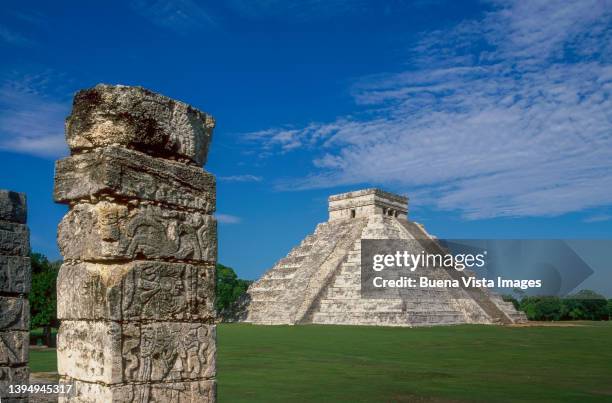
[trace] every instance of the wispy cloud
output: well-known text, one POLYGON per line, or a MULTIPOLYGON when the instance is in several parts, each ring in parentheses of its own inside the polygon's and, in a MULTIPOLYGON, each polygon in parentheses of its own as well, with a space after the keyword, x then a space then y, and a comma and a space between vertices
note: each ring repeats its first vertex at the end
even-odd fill
POLYGON ((232 10, 247 18, 259 19, 264 18, 297 20, 298 21, 327 19, 339 15, 343 16, 363 12, 367 6, 367 1, 363 0, 231 0, 226 3, 232 10))
POLYGON ((584 222, 588 223, 603 222, 612 220, 612 215, 604 214, 600 214, 602 215, 595 215, 584 219, 584 222))
POLYGON ((32 44, 32 41, 16 31, 12 30, 5 26, 0 24, 0 40, 10 45, 20 46, 32 44))
POLYGON ((426 32, 412 50, 411 65, 403 72, 365 77, 352 88, 356 103, 369 107, 368 115, 342 116, 332 122, 314 123, 302 128, 275 128, 248 134, 247 138, 259 142, 266 152, 286 153, 299 148, 310 148, 313 154, 313 171, 308 177, 283 183, 286 188, 299 189, 363 184, 382 184, 403 192, 417 192, 425 200, 434 200, 439 208, 461 210, 468 219, 501 216, 557 215, 612 203, 612 119, 612 65, 611 1, 594 1, 576 2, 519 1, 494 5, 493 10, 477 21, 466 21, 446 31, 426 32))
POLYGON ((27 23, 35 25, 39 25, 44 24, 49 19, 44 15, 40 11, 32 9, 28 9, 28 11, 16 11, 12 14, 17 18, 27 23))
POLYGON ((245 174, 243 175, 221 176, 218 178, 220 181, 231 182, 258 182, 262 181, 263 177, 249 174, 245 174))
POLYGON ((241 218, 233 215, 218 213, 214 215, 219 223, 228 224, 237 224, 241 222, 241 218))
POLYGON ((199 28, 215 26, 216 24, 208 11, 202 6, 192 0, 177 0, 173 1, 153 0, 134 0, 129 3, 133 10, 153 23, 161 27, 169 29, 181 34, 185 34, 199 28))
POLYGON ((41 93, 38 88, 42 85, 44 80, 40 77, 31 77, 18 80, 7 80, 0 84, 0 149, 5 150, 30 154, 47 157, 57 157, 68 153, 64 137, 64 119, 69 113, 70 106, 69 102, 63 102, 48 98, 41 93))

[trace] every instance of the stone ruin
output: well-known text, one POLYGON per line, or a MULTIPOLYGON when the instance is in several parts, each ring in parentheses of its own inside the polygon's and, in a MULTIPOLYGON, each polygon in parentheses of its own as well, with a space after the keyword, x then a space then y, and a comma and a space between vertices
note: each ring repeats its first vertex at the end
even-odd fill
MULTIPOLYGON (((414 254, 418 254, 423 250, 428 253, 439 253, 443 250, 433 237, 426 232, 423 226, 408 219, 408 198, 376 189, 367 189, 329 197, 329 220, 316 226, 314 234, 308 236, 248 289, 246 310, 238 315, 239 319, 250 323, 271 325, 312 323, 323 324, 406 326, 421 326, 468 323, 513 323, 527 320, 525 315, 515 310, 512 304, 484 288, 464 288, 457 290, 415 288, 396 298, 380 299, 361 299, 361 239, 393 239, 416 240, 414 254)), ((466 275, 467 273, 439 268, 432 272, 437 278, 447 278, 466 275)))
POLYGON ((28 400, 27 394, 8 394, 10 385, 27 385, 29 376, 28 361, 29 332, 30 328, 30 314, 28 296, 31 284, 31 273, 29 235, 29 231, 26 224, 27 215, 25 194, 0 189, 0 342, 0 401, 7 402, 24 402, 28 400))
POLYGON ((215 361, 216 347, 214 302, 217 243, 216 222, 212 215, 216 206, 214 176, 200 168, 205 162, 215 122, 212 117, 185 104, 137 87, 99 85, 75 94, 72 112, 66 122, 66 138, 72 155, 56 163, 54 196, 56 201, 71 206, 58 227, 58 243, 64 259, 58 278, 58 317, 61 321, 57 342, 59 382, 73 385, 73 393, 60 396, 60 401, 81 402, 212 402, 216 400, 215 361))

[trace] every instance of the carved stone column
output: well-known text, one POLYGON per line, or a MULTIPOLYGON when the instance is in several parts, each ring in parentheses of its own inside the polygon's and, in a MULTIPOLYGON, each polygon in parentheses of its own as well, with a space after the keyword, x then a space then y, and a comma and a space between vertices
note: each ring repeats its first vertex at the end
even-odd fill
POLYGON ((26 199, 25 194, 0 189, 0 400, 5 401, 23 402, 27 401, 27 394, 9 394, 9 385, 27 385, 29 376, 28 361, 28 353, 30 320, 29 305, 27 295, 30 291, 31 281, 31 275, 29 233, 26 223, 26 199))
POLYGON ((72 156, 57 162, 55 177, 55 201, 71 205, 58 228, 58 243, 65 260, 58 278, 58 317, 61 321, 58 337, 58 369, 62 383, 74 385, 74 392, 63 397, 64 401, 83 402, 215 401, 215 333, 214 316, 215 268, 217 248, 216 223, 212 215, 216 205, 214 176, 200 168, 205 162, 214 122, 212 117, 185 104, 137 87, 100 85, 77 93, 66 126, 66 136, 72 156))

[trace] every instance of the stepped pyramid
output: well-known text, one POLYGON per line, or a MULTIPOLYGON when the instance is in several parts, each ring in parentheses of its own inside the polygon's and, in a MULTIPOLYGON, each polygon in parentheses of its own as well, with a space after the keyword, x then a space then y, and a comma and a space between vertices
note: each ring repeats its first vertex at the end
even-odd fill
MULTIPOLYGON (((361 239, 413 239, 422 247, 412 252, 438 253, 443 250, 431 235, 418 223, 408 220, 408 198, 373 188, 329 196, 329 221, 317 225, 315 232, 307 237, 284 258, 279 261, 248 289, 246 310, 241 316, 243 321, 258 324, 301 324, 305 323, 400 326, 424 326, 467 323, 507 324, 525 321, 525 315, 515 310, 512 304, 484 288, 436 289, 411 289, 396 298, 378 299, 361 299, 361 239)), ((439 268, 433 271, 435 278, 458 278, 471 273, 439 268)))

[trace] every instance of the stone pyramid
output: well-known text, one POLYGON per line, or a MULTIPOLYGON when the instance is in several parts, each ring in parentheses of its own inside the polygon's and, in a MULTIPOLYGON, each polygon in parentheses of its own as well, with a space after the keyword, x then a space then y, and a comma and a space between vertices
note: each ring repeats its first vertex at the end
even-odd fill
MULTIPOLYGON (((373 188, 329 196, 329 221, 317 225, 315 232, 307 237, 249 288, 247 296, 248 304, 241 318, 246 322, 269 325, 314 323, 319 324, 381 325, 388 326, 424 326, 467 323, 506 324, 526 321, 524 314, 515 310, 511 303, 503 301, 501 297, 483 288, 437 289, 412 289, 397 298, 383 299, 361 299, 361 239, 415 239, 427 253, 436 253, 431 248, 441 248, 419 223, 408 220, 408 198, 373 188)), ((440 278, 469 275, 466 271, 447 270, 439 268, 435 275, 440 278)))

